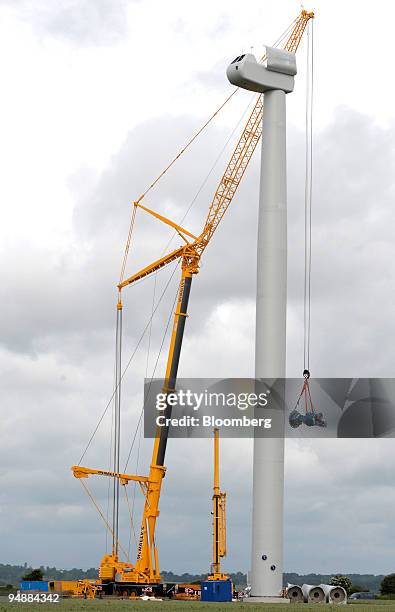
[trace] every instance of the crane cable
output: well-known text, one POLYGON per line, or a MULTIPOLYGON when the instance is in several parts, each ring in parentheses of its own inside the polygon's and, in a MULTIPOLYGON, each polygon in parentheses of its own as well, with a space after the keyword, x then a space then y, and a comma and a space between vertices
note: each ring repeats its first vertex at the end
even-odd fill
POLYGON ((124 279, 124 274, 126 266, 128 254, 129 252, 132 235, 135 221, 136 212, 137 208, 135 203, 133 206, 132 214, 129 226, 127 239, 123 258, 122 263, 120 276, 119 283, 121 283, 124 279))
MULTIPOLYGON (((128 555, 129 557, 130 555, 131 543, 131 533, 133 532, 135 543, 137 547, 137 538, 135 529, 134 524, 134 519, 131 506, 130 507, 129 497, 128 495, 126 486, 124 486, 125 497, 127 504, 129 515, 131 529, 129 531, 128 555)), ((135 483, 134 482, 135 486, 137 485, 136 481, 135 483)))
MULTIPOLYGON (((109 456, 108 471, 111 471, 112 465, 112 458, 113 454, 112 450, 113 442, 114 424, 115 402, 115 396, 116 374, 116 356, 114 356, 114 375, 113 373, 114 381, 114 408, 111 412, 111 426, 110 430, 111 432, 110 439, 109 452, 109 456)), ((110 497, 111 481, 112 480, 108 479, 107 494, 107 505, 106 516, 107 522, 109 521, 110 503, 110 497)), ((108 531, 106 528, 105 535, 106 533, 105 544, 105 550, 108 550, 108 531)))
MULTIPOLYGON (((126 551, 115 534, 116 533, 109 523, 108 518, 108 503, 107 508, 107 518, 94 498, 92 493, 85 484, 81 478, 80 480, 81 484, 101 518, 106 528, 106 534, 110 533, 113 537, 129 562, 130 562, 130 536, 129 538, 128 551, 126 551)), ((150 324, 152 324, 152 319, 171 281, 178 266, 178 263, 174 268, 170 277, 156 305, 153 302, 151 316, 138 342, 126 367, 122 374, 122 379, 125 374, 150 324)), ((170 311, 160 347, 157 356, 153 372, 150 381, 148 389, 149 394, 169 327, 172 317, 179 292, 179 288, 177 285, 177 290, 170 311)), ((80 465, 84 456, 88 449, 108 409, 114 398, 116 390, 115 389, 102 414, 83 454, 78 465, 80 465)), ((125 495, 129 512, 131 525, 136 541, 136 535, 134 527, 134 523, 135 489, 133 492, 132 506, 130 507, 129 499, 125 486, 125 495)), ((141 432, 142 418, 144 410, 144 406, 142 407, 138 422, 129 452, 124 471, 125 473, 127 468, 134 444, 139 427, 141 432)), ((109 490, 107 492, 108 497, 107 504, 109 501, 109 490)), ((107 548, 107 536, 106 538, 106 550, 107 548)))
MULTIPOLYGON (((179 289, 178 286, 170 311, 162 338, 162 339, 148 387, 147 394, 147 398, 148 400, 153 381, 165 341, 174 312, 179 293, 179 289)), ((136 438, 139 430, 140 434, 138 444, 136 466, 135 473, 138 473, 142 428, 142 419, 144 412, 144 402, 140 412, 138 421, 130 447, 123 472, 127 471, 129 462, 136 438)), ((137 483, 135 481, 132 496, 132 503, 131 507, 125 486, 125 493, 130 519, 132 529, 136 545, 137 547, 137 539, 134 524, 134 516, 136 492, 137 483)), ((155 295, 154 293, 152 305, 152 316, 149 324, 152 326, 152 318, 155 310, 154 307, 155 303, 154 302, 155 295)), ((128 554, 130 554, 131 540, 131 530, 129 533, 128 554)), ((148 356, 147 354, 146 371, 146 378, 148 378, 148 356)), ((151 331, 150 329, 149 343, 150 345, 151 331)), ((155 284, 156 282, 156 274, 155 276, 155 284)))
MULTIPOLYGON (((194 206, 199 196, 200 195, 224 154, 240 125, 250 109, 256 97, 254 95, 248 103, 243 113, 235 125, 211 166, 211 167, 197 190, 181 219, 177 221, 178 225, 182 226, 185 220, 194 206)), ((166 244, 161 252, 161 257, 167 252, 174 238, 179 234, 175 230, 174 232, 166 244)))
MULTIPOLYGON (((186 144, 157 177, 146 189, 135 202, 139 203, 147 194, 160 180, 200 135, 239 90, 240 89, 236 87, 232 92, 197 131, 193 135, 186 144)), ((275 47, 280 44, 297 21, 298 17, 296 17, 293 21, 281 35, 273 45, 275 47)), ((262 61, 265 59, 265 55, 260 60, 262 61)))
POLYGON ((295 406, 289 417, 289 422, 292 428, 298 427, 303 420, 298 410, 301 399, 304 398, 305 412, 312 420, 311 424, 320 424, 322 420, 322 415, 316 413, 311 395, 309 380, 310 376, 310 352, 311 330, 311 280, 312 258, 312 198, 313 176, 313 105, 314 83, 314 54, 313 21, 310 21, 307 32, 306 75, 305 116, 305 175, 304 198, 304 283, 303 306, 303 385, 295 406))
MULTIPOLYGON (((177 289, 174 300, 172 304, 165 328, 162 338, 161 344, 158 352, 156 360, 150 380, 148 387, 147 394, 147 400, 149 397, 150 391, 162 351, 164 344, 168 331, 174 312, 175 306, 178 298, 179 292, 179 286, 177 289)), ((138 429, 141 425, 143 415, 144 411, 144 405, 143 403, 139 417, 138 421, 131 444, 129 450, 128 454, 123 471, 126 472, 127 471, 131 455, 137 437, 138 429)))
MULTIPOLYGON (((240 89, 236 87, 232 92, 216 110, 212 114, 206 121, 193 135, 189 140, 177 154, 168 164, 164 169, 156 178, 145 190, 133 204, 133 208, 129 225, 128 233, 122 263, 119 284, 124 280, 124 273, 128 256, 135 218, 136 210, 137 206, 171 168, 215 118, 220 112, 239 90, 240 89)), ((299 16, 298 15, 274 43, 272 47, 278 47, 292 30, 298 20, 299 16)), ((265 54, 260 60, 261 64, 266 58, 265 54)))
MULTIPOLYGON (((137 352, 138 349, 149 327, 150 323, 158 308, 169 286, 178 267, 179 262, 177 261, 156 305, 154 311, 151 315, 138 340, 126 365, 122 372, 121 379, 122 381, 137 352)), ((80 465, 94 438, 115 396, 116 388, 115 388, 108 402, 95 427, 83 452, 77 465, 80 465)))
MULTIPOLYGON (((148 374, 150 354, 152 333, 152 322, 155 304, 158 273, 156 272, 154 276, 154 284, 151 309, 151 318, 149 330, 145 372, 145 379, 148 379, 148 374)), ((136 545, 137 547, 137 540, 134 528, 134 514, 136 494, 137 487, 137 483, 135 480, 133 488, 132 501, 132 505, 130 508, 129 499, 126 492, 127 501, 132 528, 136 545)), ((139 431, 137 453, 135 468, 134 474, 138 474, 139 468, 140 455, 142 432, 143 431, 141 419, 139 419, 136 431, 139 431)), ((129 532, 128 552, 130 555, 131 541, 131 529, 129 532)))
MULTIPOLYGON (((238 121, 211 167, 192 200, 182 218, 178 223, 178 225, 182 225, 190 211, 196 202, 198 197, 203 189, 214 170, 227 147, 237 129, 251 106, 252 100, 250 100, 245 111, 238 121)), ((132 212, 125 249, 124 252, 119 280, 119 284, 123 283, 127 261, 130 249, 138 202, 134 202, 132 212)), ((164 255, 174 238, 178 233, 176 230, 168 241, 162 251, 160 256, 164 255)))
POLYGON ((312 257, 312 202, 313 180, 313 106, 314 84, 314 52, 313 23, 311 19, 307 35, 307 59, 306 92, 305 135, 305 196, 304 219, 304 293, 303 306, 304 328, 303 351, 304 370, 303 375, 307 381, 310 376, 311 311, 311 279, 312 257))
MULTIPOLYGON (((114 532, 107 520, 103 512, 97 503, 88 487, 83 481, 83 479, 80 479, 81 484, 91 501, 101 517, 108 531, 115 537, 114 532)), ((117 538, 118 547, 121 549, 129 563, 131 562, 127 552, 117 538)))

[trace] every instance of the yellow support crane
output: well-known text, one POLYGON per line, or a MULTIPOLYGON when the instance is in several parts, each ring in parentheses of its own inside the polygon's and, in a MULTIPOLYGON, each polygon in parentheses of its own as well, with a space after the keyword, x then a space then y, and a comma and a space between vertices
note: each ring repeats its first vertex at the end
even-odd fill
MULTIPOLYGON (((162 483, 166 469, 164 464, 169 427, 160 427, 155 438, 150 468, 148 476, 134 476, 121 473, 119 468, 121 359, 122 305, 121 293, 124 288, 157 271, 175 260, 181 261, 181 275, 166 368, 164 392, 172 392, 175 388, 193 275, 199 273, 199 263, 204 251, 232 201, 260 139, 262 131, 263 98, 259 94, 214 195, 201 233, 197 236, 169 219, 141 204, 144 194, 134 203, 131 228, 138 208, 176 230, 184 244, 127 278, 122 279, 131 235, 130 230, 120 281, 118 285, 119 297, 117 307, 117 352, 116 369, 114 471, 95 470, 78 466, 71 467, 77 479, 84 479, 92 475, 103 475, 113 478, 114 486, 112 527, 108 524, 102 513, 98 509, 113 538, 112 552, 103 556, 100 566, 99 574, 105 592, 139 593, 146 585, 151 585, 156 592, 160 592, 161 579, 155 535, 156 523, 159 513, 159 501, 162 483), (119 560, 118 522, 119 508, 119 486, 126 486, 131 481, 138 482, 145 498, 136 562, 119 560)), ((289 33, 283 48, 293 53, 297 50, 309 20, 315 16, 303 9, 288 29, 289 33)), ((219 573, 219 557, 214 556, 214 573, 219 573)), ((171 416, 171 406, 167 405, 165 412, 166 418, 171 416)))
POLYGON ((213 561, 210 574, 207 579, 210 580, 227 580, 230 578, 221 572, 220 561, 222 557, 226 556, 226 493, 221 491, 220 492, 219 475, 219 429, 214 429, 214 478, 213 495, 212 499, 213 503, 213 561))

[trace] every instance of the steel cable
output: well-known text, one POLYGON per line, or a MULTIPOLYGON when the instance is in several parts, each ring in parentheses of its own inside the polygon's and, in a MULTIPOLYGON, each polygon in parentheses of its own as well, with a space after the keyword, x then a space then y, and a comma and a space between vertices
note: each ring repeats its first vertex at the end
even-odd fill
POLYGON ((304 370, 309 372, 310 364, 311 324, 311 280, 312 258, 312 204, 313 182, 313 105, 314 83, 314 58, 313 21, 310 21, 307 39, 307 59, 306 92, 305 133, 305 196, 304 219, 304 302, 303 310, 304 328, 303 350, 304 370))
MULTIPOLYGON (((150 317, 140 336, 138 341, 134 348, 132 353, 122 373, 121 377, 121 381, 122 381, 132 361, 135 356, 140 345, 148 329, 153 316, 156 312, 168 288, 178 266, 180 262, 177 262, 173 269, 173 270, 158 301, 155 307, 154 312, 150 317)), ((116 388, 115 388, 90 438, 84 451, 81 456, 79 461, 77 465, 81 465, 83 459, 92 442, 103 419, 114 398, 116 392, 116 388)))

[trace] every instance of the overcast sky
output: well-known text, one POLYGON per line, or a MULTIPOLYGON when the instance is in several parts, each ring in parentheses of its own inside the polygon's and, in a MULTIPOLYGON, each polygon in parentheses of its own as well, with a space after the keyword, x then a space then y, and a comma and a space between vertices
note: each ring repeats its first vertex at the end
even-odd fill
MULTIPOLYGON (((261 54, 264 44, 272 44, 301 10, 297 0, 252 0, 246 5, 234 0, 188 3, 177 0, 0 0, 0 53, 1 263, 0 374, 1 378, 0 511, 1 562, 85 567, 97 566, 107 544, 101 521, 69 469, 79 458, 111 394, 113 381, 116 286, 132 202, 232 90, 224 73, 229 62, 243 50, 261 54)), ((315 1, 315 44, 312 376, 393 376, 394 349, 394 165, 395 115, 391 82, 395 9, 392 1, 320 0, 315 1)), ((304 440, 286 445, 285 571, 388 573, 394 571, 395 527, 394 440, 328 440, 314 443, 304 440)), ((194 279, 180 374, 184 376, 252 376, 254 363, 255 253, 259 158, 257 154, 224 221, 205 254, 200 275, 194 279)), ((207 571, 211 557, 211 441, 169 441, 158 531, 161 568, 176 571, 207 571)), ((200 189, 199 195, 184 225, 197 232, 238 133, 237 126, 253 98, 246 92, 239 92, 211 127, 146 200, 146 204, 179 221, 200 189)), ((303 265, 304 109, 306 41, 300 49, 295 91, 288 99, 289 278, 288 331, 288 375, 299 376, 302 371, 303 265)), ((252 443, 229 440, 222 443, 222 488, 228 492, 229 513, 227 570, 249 570, 250 547, 252 443)), ((146 334, 128 372, 123 397, 123 460, 127 454, 140 412, 143 376, 152 372, 177 287, 177 270, 157 311, 149 341, 146 334)), ((125 309, 124 360, 129 359, 150 314, 155 280, 151 279, 124 292, 125 309)), ((159 255, 171 234, 153 220, 139 214, 128 272, 159 255)), ((83 462, 92 467, 108 467, 111 417, 108 413, 83 462)), ((142 440, 139 458, 135 444, 128 469, 144 473, 148 468, 151 442, 142 440)), ((88 483, 105 509, 107 483, 92 479, 88 483)), ((158 299, 173 270, 158 274, 155 294, 158 299)), ((123 506, 122 535, 127 546, 127 513, 123 506)), ((156 373, 163 372, 165 352, 161 352, 156 373)))

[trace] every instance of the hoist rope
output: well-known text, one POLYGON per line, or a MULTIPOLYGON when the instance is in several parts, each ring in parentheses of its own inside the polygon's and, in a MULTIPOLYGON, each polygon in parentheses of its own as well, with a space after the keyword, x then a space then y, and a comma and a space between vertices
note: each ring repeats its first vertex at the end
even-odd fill
POLYGON ((124 279, 124 273, 125 269, 130 246, 131 237, 133 229, 137 205, 160 180, 198 137, 227 103, 236 93, 239 90, 236 88, 226 99, 221 105, 210 117, 205 123, 192 137, 187 143, 158 176, 140 196, 133 205, 133 207, 124 254, 122 264, 119 283, 121 283, 124 279))
POLYGON ((154 311, 156 294, 157 286, 157 278, 158 270, 154 274, 154 282, 152 298, 151 307, 151 317, 148 337, 147 348, 147 352, 145 368, 145 378, 148 378, 149 359, 150 355, 151 344, 152 330, 152 323, 154 311))
MULTIPOLYGON (((143 429, 141 419, 140 422, 140 433, 138 441, 137 455, 136 464, 136 471, 135 469, 136 474, 137 474, 139 470, 140 456, 141 443, 142 439, 143 429)), ((136 494, 137 483, 135 483, 134 492, 133 490, 132 507, 132 517, 134 517, 135 500, 136 494)))
POLYGON ((311 395, 310 388, 310 387, 307 379, 306 383, 307 391, 305 399, 305 405, 306 415, 309 410, 308 409, 308 404, 310 404, 311 411, 314 415, 316 411, 314 407, 311 395))
POLYGON ((132 215, 130 221, 127 239, 122 264, 119 282, 120 284, 124 279, 124 274, 127 261, 127 259, 130 247, 131 240, 134 226, 136 213, 136 205, 133 205, 132 215))
MULTIPOLYGON (((114 532, 105 517, 104 514, 94 498, 92 494, 88 488, 83 481, 83 479, 80 479, 81 484, 96 509, 101 517, 106 527, 112 535, 115 538, 114 532)), ((124 554, 129 563, 131 562, 127 553, 119 541, 117 540, 118 545, 124 554)))
MULTIPOLYGON (((199 187, 183 216, 177 223, 178 225, 182 226, 185 220, 195 204, 199 196, 206 185, 210 177, 213 173, 223 155, 237 130, 256 98, 254 94, 249 102, 240 118, 235 125, 214 161, 212 165, 199 187)), ((165 254, 174 238, 179 234, 175 231, 170 238, 163 249, 161 256, 165 254)))
MULTIPOLYGON (((132 361, 135 356, 140 345, 148 329, 153 316, 156 312, 171 282, 177 268, 179 264, 178 260, 169 278, 157 303, 155 307, 153 315, 151 315, 147 323, 132 352, 131 356, 128 361, 122 373, 121 377, 121 381, 122 381, 132 361)), ((116 389, 115 388, 102 414, 99 419, 97 424, 83 452, 77 465, 81 465, 81 463, 93 440, 99 428, 101 423, 107 412, 115 396, 116 389)))
MULTIPOLYGON (((125 496, 126 500, 129 514, 131 528, 129 531, 128 555, 130 555, 131 535, 132 531, 133 532, 135 543, 137 547, 137 538, 134 526, 134 522, 132 512, 129 501, 129 497, 127 492, 127 488, 125 485, 124 488, 125 496)), ((135 487, 137 484, 135 481, 134 483, 135 487)))
MULTIPOLYGON (((155 363, 148 389, 149 394, 163 348, 168 331, 174 312, 179 292, 178 285, 167 321, 165 329, 155 363)), ((105 534, 110 533, 115 540, 115 532, 110 526, 108 520, 109 508, 107 508, 107 518, 106 518, 89 490, 81 478, 81 483, 101 517, 107 529, 105 534)), ((130 518, 135 540, 137 542, 134 526, 134 514, 136 487, 137 483, 135 481, 131 508, 125 486, 125 492, 130 518)), ((144 411, 144 405, 141 410, 138 422, 130 448, 124 470, 126 472, 133 448, 138 431, 142 432, 142 418, 144 411)), ((152 324, 152 319, 163 297, 178 266, 176 265, 160 297, 158 302, 155 306, 153 301, 151 316, 149 322, 144 330, 143 335, 150 324, 152 324)), ((113 395, 110 399, 103 414, 102 415, 85 451, 86 452, 99 426, 115 396, 115 389, 113 395)), ((121 545, 118 538, 116 538, 119 546, 129 561, 130 549, 130 539, 131 533, 129 533, 128 553, 121 545)), ((124 375, 143 337, 141 337, 133 352, 132 356, 122 375, 124 375)), ((141 435, 139 439, 136 474, 139 461, 139 457, 141 440, 141 435)), ((106 551, 107 549, 108 541, 106 536, 106 551)), ((108 490, 108 507, 109 505, 109 488, 108 490)), ((84 455, 80 459, 80 464, 84 455)))
MULTIPOLYGON (((130 244, 136 212, 136 203, 140 203, 143 199, 170 169, 193 143, 213 120, 240 89, 236 87, 232 92, 216 110, 211 115, 206 121, 193 135, 177 154, 156 178, 145 190, 134 203, 130 221, 127 239, 122 262, 120 277, 120 284, 124 279, 124 275, 130 244)), ((298 19, 297 16, 292 22, 274 43, 273 47, 280 45, 291 31, 298 19)), ((266 56, 265 54, 261 59, 261 63, 265 60, 266 56)))
MULTIPOLYGON (((149 330, 145 373, 145 379, 149 378, 148 377, 149 362, 151 345, 152 327, 152 323, 155 303, 157 284, 157 272, 154 273, 154 283, 151 308, 151 318, 149 330)), ((137 541, 134 526, 134 514, 137 485, 136 480, 133 485, 132 502, 131 508, 130 509, 129 499, 125 488, 126 497, 134 535, 135 542, 137 547, 137 541)), ((135 432, 139 432, 138 437, 138 441, 136 461, 134 473, 138 474, 139 470, 140 454, 142 435, 143 429, 141 420, 140 418, 135 432)), ((130 555, 131 543, 131 530, 129 533, 128 551, 130 555)), ((132 451, 133 445, 131 446, 130 452, 132 451)))
POLYGON ((160 180, 167 172, 176 162, 205 129, 224 107, 237 92, 238 90, 236 87, 229 96, 225 100, 220 106, 199 129, 190 139, 187 143, 172 160, 158 176, 149 186, 138 199, 137 202, 138 204, 147 194, 160 180))
MULTIPOLYGON (((198 137, 226 105, 239 90, 239 88, 235 88, 232 92, 216 110, 212 114, 201 127, 197 130, 186 144, 165 168, 140 196, 137 200, 138 204, 147 194, 160 180, 175 163, 198 137)), ((287 35, 297 21, 298 17, 294 19, 294 20, 281 35, 273 45, 275 47, 279 45, 287 35)))
MULTIPOLYGON (((120 412, 121 402, 121 376, 122 372, 121 368, 122 348, 122 309, 116 309, 116 344, 115 348, 116 360, 116 380, 114 410, 114 464, 113 471, 118 474, 120 470, 120 450, 121 428, 121 416, 120 412)), ((115 536, 113 546, 117 551, 117 547, 119 524, 119 488, 120 484, 118 478, 114 477, 113 480, 113 528, 115 536)))
POLYGON ((293 410, 297 410, 302 396, 304 396, 305 402, 305 410, 306 414, 311 411, 312 415, 316 413, 313 403, 310 390, 309 379, 307 376, 305 376, 302 388, 295 405, 293 410), (310 405, 310 411, 309 409, 309 403, 310 405))
MULTIPOLYGON (((136 535, 134 531, 134 517, 135 503, 137 487, 137 483, 135 480, 133 487, 132 501, 131 510, 129 507, 129 512, 131 517, 131 522, 133 526, 134 538, 137 546, 136 535)), ((138 441, 137 456, 136 463, 135 474, 138 474, 139 470, 140 450, 141 446, 142 432, 143 430, 141 420, 140 422, 139 429, 140 433, 138 441)), ((129 533, 129 537, 128 550, 130 555, 131 543, 131 533, 129 533)), ((129 505, 129 498, 128 501, 128 507, 129 505)))
MULTIPOLYGON (((170 311, 162 338, 161 344, 158 352, 156 360, 150 380, 147 393, 147 398, 149 395, 151 387, 156 371, 169 327, 171 322, 178 297, 179 292, 179 288, 177 286, 177 291, 173 302, 170 311)), ((143 405, 134 434, 128 454, 124 469, 125 474, 126 473, 129 462, 133 448, 136 438, 138 429, 141 423, 144 410, 144 405, 143 405)))
MULTIPOLYGON (((115 396, 114 398, 114 410, 111 411, 111 427, 110 431, 111 433, 110 438, 109 453, 109 457, 108 470, 111 471, 112 465, 112 458, 113 454, 112 450, 113 440, 113 435, 114 431, 113 429, 114 423, 115 401, 115 396)), ((110 505, 110 499, 111 479, 108 479, 107 496, 107 508, 106 515, 107 521, 109 521, 110 505)), ((114 359, 114 389, 116 382, 116 359, 114 359)), ((106 545, 105 550, 108 550, 108 530, 106 530, 106 545)))
POLYGON ((313 105, 314 83, 314 50, 313 27, 313 20, 310 20, 307 35, 307 59, 306 92, 305 135, 305 192, 304 233, 304 330, 303 351, 304 371, 309 371, 310 365, 311 316, 311 279, 312 257, 312 202, 313 180, 313 105))
MULTIPOLYGON (((212 165, 199 187, 196 193, 182 217, 177 223, 181 227, 185 220, 195 204, 200 194, 204 188, 219 162, 239 126, 246 115, 256 97, 254 94, 249 102, 245 110, 229 135, 226 141, 219 152, 212 165)), ((135 221, 137 207, 134 203, 133 207, 132 214, 122 265, 119 282, 121 283, 124 279, 124 275, 128 256, 130 249, 131 240, 135 221)), ((179 234, 176 230, 174 232, 163 248, 159 257, 162 257, 167 251, 174 238, 179 234)), ((137 284, 147 279, 147 276, 134 284, 137 284)))

